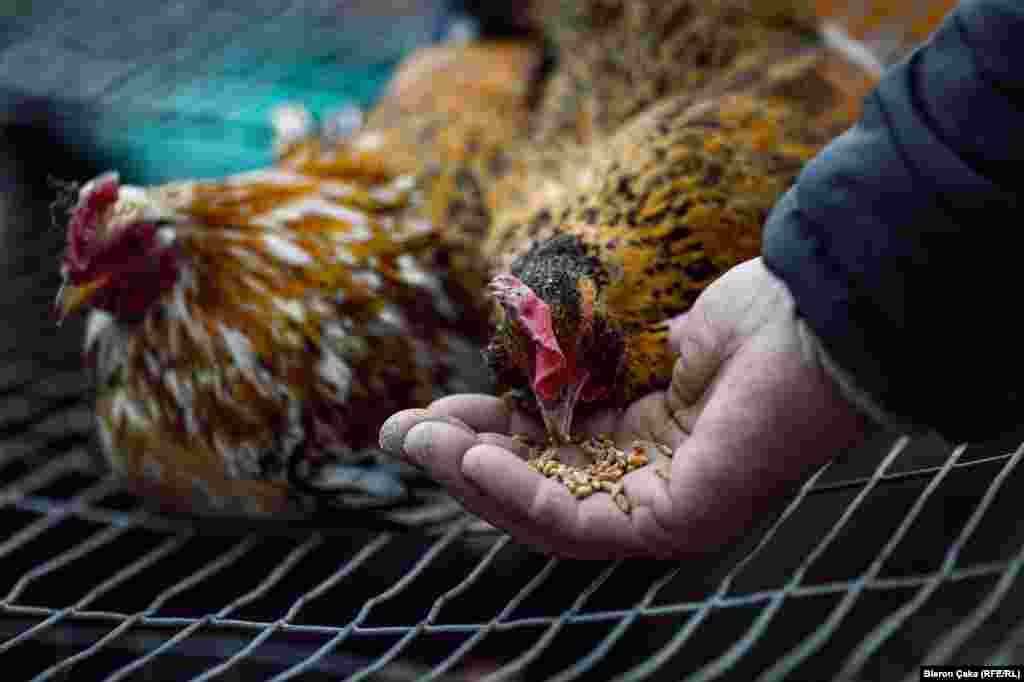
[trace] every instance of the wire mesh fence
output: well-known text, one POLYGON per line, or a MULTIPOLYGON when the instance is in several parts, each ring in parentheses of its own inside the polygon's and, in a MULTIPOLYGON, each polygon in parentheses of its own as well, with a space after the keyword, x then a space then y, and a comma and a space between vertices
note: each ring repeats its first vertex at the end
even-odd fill
POLYGON ((16 661, 26 679, 555 679, 915 679, 918 663, 1017 661, 1024 535, 1016 521, 1023 433, 985 444, 951 447, 936 438, 911 440, 886 437, 841 458, 813 477, 780 513, 729 554, 691 563, 557 561, 533 553, 495 532, 481 532, 467 517, 437 536, 375 531, 349 519, 280 524, 195 520, 156 515, 97 470, 92 445, 88 379, 78 370, 78 329, 55 330, 44 314, 52 284, 33 264, 52 234, 35 235, 33 250, 14 249, 30 221, 5 226, 7 273, 2 304, 9 327, 0 364, 0 660, 16 661))
POLYGON ((812 478, 774 520, 729 556, 702 563, 557 561, 532 554, 498 533, 471 532, 468 518, 434 538, 333 527, 257 526, 154 517, 93 467, 82 385, 51 390, 57 376, 36 379, 17 392, 27 398, 21 417, 4 416, 0 566, 0 656, 31 660, 36 667, 26 679, 415 679, 901 679, 916 679, 919 662, 1012 660, 1019 640, 1019 577, 1024 551, 1015 519, 1023 448, 1006 443, 950 448, 936 440, 886 440, 842 459, 812 478))
POLYGON ((714 680, 915 680, 921 663, 1018 663, 1024 647, 1023 528, 1018 522, 1024 430, 990 443, 952 446, 932 436, 910 440, 883 435, 821 470, 743 542, 725 554, 685 563, 644 561, 582 562, 547 559, 453 511, 440 532, 416 534, 377 529, 355 517, 254 523, 157 515, 102 474, 94 452, 89 380, 79 368, 80 327, 56 328, 46 313, 55 286, 60 234, 46 231, 47 209, 8 179, 0 199, 1 310, 6 324, 0 343, 0 658, 11 679, 62 680, 270 679, 429 680, 714 680))

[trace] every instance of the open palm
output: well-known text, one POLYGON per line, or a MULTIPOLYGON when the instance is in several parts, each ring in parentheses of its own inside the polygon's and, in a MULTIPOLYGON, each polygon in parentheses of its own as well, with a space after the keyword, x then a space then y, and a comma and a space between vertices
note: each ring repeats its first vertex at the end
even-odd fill
POLYGON ((473 512, 521 540, 558 555, 585 558, 633 556, 675 557, 709 551, 735 538, 789 488, 840 451, 861 442, 871 427, 845 400, 823 370, 803 355, 792 300, 784 286, 756 259, 732 269, 706 290, 689 312, 673 321, 672 341, 680 353, 669 389, 648 395, 618 413, 608 412, 576 425, 576 430, 594 435, 609 432, 621 447, 637 439, 657 441, 673 449, 670 481, 663 480, 650 465, 628 474, 624 480, 625 491, 634 505, 631 514, 624 514, 607 494, 596 494, 582 500, 526 465, 527 448, 509 436, 516 433, 543 439, 541 423, 509 408, 499 397, 466 394, 449 396, 422 410, 407 410, 392 416, 381 430, 381 444, 387 450, 422 467, 473 512))

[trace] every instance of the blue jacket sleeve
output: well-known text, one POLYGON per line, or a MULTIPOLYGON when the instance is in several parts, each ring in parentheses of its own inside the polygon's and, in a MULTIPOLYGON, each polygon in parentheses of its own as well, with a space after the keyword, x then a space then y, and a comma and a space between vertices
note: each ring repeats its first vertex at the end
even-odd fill
POLYGON ((1015 324, 1024 294, 1020 165, 1024 163, 1024 3, 1017 0, 965 0, 946 18, 931 40, 888 71, 865 101, 861 120, 811 161, 769 217, 765 229, 763 253, 766 266, 786 283, 801 315, 836 363, 887 411, 928 427, 955 441, 992 437, 1024 422, 1024 340, 1015 324))

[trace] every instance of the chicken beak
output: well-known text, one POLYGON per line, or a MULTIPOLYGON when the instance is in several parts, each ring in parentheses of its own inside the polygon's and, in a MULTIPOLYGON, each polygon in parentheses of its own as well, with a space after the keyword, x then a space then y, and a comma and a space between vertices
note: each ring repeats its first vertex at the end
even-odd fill
POLYGON ((68 317, 92 301, 100 289, 108 283, 108 277, 101 277, 81 285, 71 285, 65 282, 58 293, 54 305, 54 309, 58 324, 62 324, 68 317))
POLYGON ((542 417, 548 434, 559 444, 567 444, 571 442, 571 432, 573 416, 576 405, 582 392, 582 385, 573 384, 564 387, 559 397, 553 402, 538 401, 542 417))

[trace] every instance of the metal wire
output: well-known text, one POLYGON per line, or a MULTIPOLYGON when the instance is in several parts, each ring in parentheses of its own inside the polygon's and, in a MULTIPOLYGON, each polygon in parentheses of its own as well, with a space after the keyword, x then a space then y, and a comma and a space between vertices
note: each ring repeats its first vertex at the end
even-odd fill
POLYGON ((584 605, 593 594, 612 574, 622 562, 612 562, 595 579, 580 592, 570 608, 562 612, 548 627, 542 636, 528 649, 515 659, 491 675, 486 677, 483 682, 496 682, 509 679, 522 672, 528 665, 539 657, 555 638, 559 632, 584 605))
MULTIPOLYGON (((471 650, 491 632, 498 630, 501 624, 508 622, 508 618, 520 605, 529 596, 548 578, 559 562, 555 559, 551 559, 543 567, 505 606, 495 618, 477 628, 471 637, 431 671, 425 679, 436 679, 465 657, 471 650)), ((507 540, 507 536, 498 542, 504 544, 507 540)))
MULTIPOLYGON (((301 540, 273 566, 256 586, 203 616, 161 616, 163 606, 220 575, 237 571, 261 544, 260 535, 238 535, 215 557, 157 592, 141 610, 90 609, 91 605, 137 575, 169 563, 185 553, 201 528, 138 510, 105 509, 100 502, 118 491, 115 481, 94 477, 66 497, 55 496, 49 489, 69 475, 89 475, 93 460, 77 441, 62 456, 38 461, 0 489, 0 508, 32 516, 0 541, 0 563, 74 519, 91 522, 100 529, 38 562, 15 579, 0 604, 0 618, 23 617, 35 622, 0 642, 0 656, 45 636, 48 631, 93 622, 113 625, 105 634, 35 674, 34 680, 52 680, 111 651, 136 627, 164 633, 160 644, 127 657, 104 678, 113 682, 128 679, 159 658, 170 660, 190 641, 224 631, 248 633, 245 644, 191 679, 206 680, 244 668, 271 638, 327 637, 322 645, 303 651, 268 679, 292 680, 321 669, 332 656, 359 641, 391 636, 395 641, 346 678, 364 680, 403 662, 417 641, 448 635, 462 637, 434 664, 417 669, 418 679, 435 680, 456 674, 489 636, 531 631, 537 634, 526 648, 507 654, 484 680, 505 680, 526 677, 546 658, 556 637, 583 625, 608 624, 610 630, 592 641, 578 660, 549 675, 555 681, 607 676, 603 666, 614 660, 611 653, 647 618, 669 618, 678 622, 675 633, 631 667, 611 677, 621 680, 651 679, 677 667, 686 645, 697 637, 713 614, 756 609, 756 616, 744 632, 738 632, 704 665, 688 671, 688 680, 729 678, 770 630, 788 604, 807 598, 833 596, 839 600, 816 629, 788 652, 779 651, 760 676, 764 680, 790 679, 836 632, 863 593, 913 589, 916 597, 874 624, 872 635, 849 653, 839 679, 855 679, 898 629, 936 598, 938 586, 989 576, 996 580, 984 599, 965 610, 958 624, 930 646, 925 661, 949 661, 983 627, 1017 581, 1024 558, 1024 547, 1005 560, 958 566, 962 548, 984 523, 986 514, 1015 469, 1024 447, 1013 452, 965 459, 963 446, 913 468, 895 466, 912 443, 904 438, 893 443, 872 474, 836 479, 827 468, 808 480, 775 521, 702 599, 659 603, 659 596, 683 575, 681 566, 665 566, 629 607, 589 610, 586 604, 627 566, 610 562, 580 588, 570 605, 544 614, 513 615, 571 562, 546 561, 494 616, 463 622, 443 622, 440 615, 461 596, 487 584, 488 574, 515 545, 505 536, 494 536, 466 574, 436 595, 425 614, 394 625, 367 625, 373 611, 409 592, 446 550, 468 541, 470 520, 466 518, 424 549, 411 569, 383 590, 368 596, 350 621, 309 624, 293 622, 301 613, 381 558, 399 538, 387 532, 370 537, 317 584, 296 594, 279 618, 264 621, 239 618, 234 615, 262 599, 306 560, 324 549, 327 536, 315 529, 301 533, 301 540), (959 534, 947 547, 938 570, 900 577, 881 576, 882 568, 928 510, 927 503, 941 487, 954 486, 958 475, 1000 467, 959 534), (909 509, 869 566, 854 579, 806 584, 806 576, 853 519, 864 513, 867 497, 886 486, 925 484, 909 509), (781 542, 780 536, 811 500, 852 494, 840 515, 786 578, 774 588, 735 592, 736 580, 781 542), (85 588, 82 595, 63 608, 34 603, 30 598, 36 584, 101 552, 135 529, 163 535, 163 539, 114 572, 85 588)), ((76 406, 61 398, 55 406, 33 408, 34 421, 19 412, 15 423, 21 431, 76 406)), ((6 446, 0 453, 0 471, 31 460, 12 458, 6 446)), ((1019 631, 1011 635, 1007 648, 1022 638, 1019 631)))
MULTIPOLYGON (((786 586, 772 597, 771 601, 745 635, 735 643, 717 659, 698 671, 691 677, 695 680, 708 680, 717 678, 726 672, 752 645, 761 634, 781 606, 785 597, 790 594, 797 588, 805 573, 818 557, 823 554, 849 519, 881 478, 885 471, 906 444, 906 439, 901 439, 892 449, 869 482, 862 489, 846 509, 840 518, 795 571, 786 586)), ((682 632, 665 650, 674 652, 683 646, 696 628, 682 632)), ((715 600, 708 601, 709 609, 715 605, 715 600)), ((628 679, 637 679, 643 676, 636 674, 628 679)), ((728 580, 735 574, 730 573, 728 580)))
MULTIPOLYGON (((559 682, 599 675, 616 647, 646 618, 672 618, 679 622, 675 633, 635 665, 613 677, 620 680, 652 679, 679 662, 681 653, 714 613, 757 609, 756 617, 706 664, 688 673, 687 680, 707 680, 728 677, 770 630, 787 603, 807 597, 835 596, 839 600, 819 626, 789 652, 780 652, 760 676, 765 680, 788 679, 834 635, 863 593, 916 589, 914 598, 876 623, 870 637, 849 653, 838 679, 857 679, 864 666, 909 618, 927 607, 941 585, 985 577, 996 578, 985 598, 965 611, 959 623, 931 646, 925 661, 948 662, 981 629, 1015 583, 1024 560, 1024 547, 1007 560, 957 566, 962 547, 979 529, 996 496, 1009 479, 1024 451, 964 459, 964 445, 924 466, 901 469, 895 465, 912 443, 904 438, 894 442, 872 474, 826 481, 827 468, 808 480, 777 519, 702 599, 657 604, 659 596, 683 574, 680 566, 666 566, 629 607, 587 611, 587 602, 625 566, 611 562, 581 587, 570 605, 555 612, 513 617, 522 604, 545 585, 565 562, 547 561, 493 617, 462 623, 440 622, 441 613, 459 597, 487 583, 487 574, 514 545, 506 536, 496 536, 465 576, 437 594, 425 615, 397 625, 366 625, 374 610, 408 592, 446 550, 468 539, 466 518, 424 550, 413 567, 389 587, 369 597, 348 623, 293 623, 298 615, 375 561, 398 538, 390 533, 374 535, 321 581, 297 594, 279 618, 262 622, 233 616, 263 598, 300 564, 325 546, 326 536, 313 529, 251 589, 203 617, 158 615, 168 602, 241 565, 261 543, 259 535, 241 535, 214 558, 158 592, 142 610, 90 610, 89 606, 142 572, 166 564, 185 551, 199 529, 184 522, 153 516, 147 512, 107 510, 98 503, 118 491, 116 483, 99 477, 62 499, 46 491, 66 476, 92 472, 92 458, 77 443, 61 457, 43 461, 0 489, 0 507, 34 517, 0 541, 0 563, 74 518, 100 525, 95 533, 40 561, 15 579, 0 605, 0 617, 31 617, 36 622, 0 642, 0 656, 57 628, 97 621, 114 625, 103 636, 37 673, 33 680, 52 680, 112 649, 134 627, 167 633, 159 645, 128 658, 105 678, 112 681, 126 680, 159 657, 169 660, 191 639, 226 630, 251 634, 243 646, 191 679, 208 680, 245 666, 271 637, 327 636, 327 642, 291 661, 268 679, 289 680, 317 670, 348 642, 394 636, 395 642, 346 679, 364 680, 400 662, 421 638, 455 634, 464 637, 433 665, 420 669, 418 679, 441 680, 459 669, 488 636, 521 631, 538 632, 531 645, 509 656, 483 680, 521 679, 545 658, 557 636, 585 624, 607 623, 612 629, 596 639, 579 659, 549 677, 559 682), (957 537, 948 545, 938 570, 901 577, 883 577, 880 570, 926 511, 928 502, 940 487, 954 485, 957 475, 1000 467, 957 537), (868 567, 855 579, 804 584, 809 571, 864 508, 866 498, 882 487, 928 482, 868 567), (854 493, 841 514, 790 574, 775 588, 735 593, 736 579, 778 544, 780 535, 810 500, 854 493), (163 540, 96 584, 66 607, 51 607, 25 601, 35 584, 109 547, 132 529, 164 534, 163 540)), ((18 463, 0 450, 0 471, 18 463)), ((53 418, 54 410, 34 410, 36 420, 53 418)), ((22 431, 34 422, 17 415, 22 431)), ((1009 639, 1008 648, 1021 639, 1020 630, 1009 639)))
POLYGON ((763 673, 762 680, 785 679, 830 638, 863 592, 917 588, 917 597, 878 623, 872 636, 850 654, 840 679, 855 679, 865 663, 904 622, 926 604, 941 584, 985 576, 996 576, 996 586, 929 653, 928 660, 947 661, 984 623, 1013 584, 1024 561, 1024 548, 1008 560, 956 567, 960 550, 982 523, 984 516, 1024 451, 960 461, 966 448, 957 448, 938 465, 893 472, 893 465, 910 442, 897 440, 871 476, 821 483, 824 470, 807 482, 751 550, 738 560, 705 599, 654 605, 659 593, 680 575, 680 566, 667 567, 642 593, 632 608, 584 612, 585 604, 622 566, 611 562, 579 592, 571 606, 551 615, 510 618, 520 605, 549 579, 561 562, 549 560, 493 619, 468 623, 438 623, 443 607, 481 582, 511 541, 497 537, 465 577, 436 597, 426 616, 408 624, 370 627, 365 624, 373 609, 403 593, 445 550, 464 537, 469 520, 461 522, 424 552, 414 567, 389 588, 368 599, 353 620, 344 625, 305 625, 290 622, 304 609, 372 560, 396 538, 380 533, 315 587, 298 595, 280 619, 263 622, 232 618, 232 614, 262 598, 305 558, 324 545, 324 535, 314 532, 287 554, 257 586, 206 617, 171 617, 155 615, 169 600, 207 581, 214 574, 231 570, 260 543, 256 536, 243 537, 215 559, 159 592, 143 610, 129 613, 88 610, 89 605, 133 576, 182 552, 195 532, 165 521, 155 523, 147 513, 100 510, 95 503, 116 491, 114 482, 99 479, 62 501, 42 496, 38 492, 70 472, 88 471, 89 458, 79 449, 43 464, 0 491, 3 506, 39 515, 0 543, 0 561, 72 517, 103 523, 105 527, 69 548, 41 562, 17 578, 0 605, 0 613, 38 617, 37 624, 0 643, 0 655, 65 622, 110 621, 116 626, 89 646, 41 671, 33 680, 50 680, 104 651, 133 627, 175 630, 163 643, 110 673, 108 680, 123 680, 160 656, 170 656, 181 643, 207 629, 229 628, 254 633, 248 644, 193 679, 209 680, 242 664, 273 635, 330 634, 328 642, 271 679, 292 679, 314 668, 351 638, 397 636, 396 644, 348 679, 363 680, 398 660, 419 636, 446 633, 470 636, 421 677, 436 680, 455 669, 489 633, 542 627, 539 638, 484 679, 501 680, 519 677, 545 655, 556 635, 577 624, 607 622, 615 626, 580 659, 551 678, 568 681, 598 671, 611 650, 643 617, 682 617, 677 633, 641 663, 616 679, 649 679, 673 661, 711 613, 732 609, 760 609, 749 629, 687 679, 704 680, 726 676, 762 637, 788 600, 827 595, 841 596, 838 605, 812 634, 763 673), (936 490, 954 479, 955 472, 1002 465, 936 572, 897 578, 879 577, 881 569, 911 528, 936 490), (855 580, 804 585, 803 578, 879 486, 918 480, 927 475, 931 479, 868 568, 855 580), (779 588, 732 595, 734 580, 774 543, 779 533, 810 498, 858 490, 840 516, 779 588), (54 608, 24 603, 23 598, 34 583, 112 544, 131 529, 146 527, 169 534, 163 541, 96 585, 68 607, 54 608))
MULTIPOLYGON (((983 601, 962 622, 947 633, 929 652, 926 658, 932 664, 939 665, 947 663, 950 658, 992 613, 1016 578, 1024 561, 1024 546, 999 577, 996 584, 983 601)), ((1008 474, 1018 463, 1024 448, 1023 444, 1006 463, 992 483, 959 536, 947 552, 943 566, 951 568, 955 563, 962 548, 974 532, 1008 474)), ((876 629, 888 636, 915 610, 921 607, 939 585, 939 581, 932 580, 921 587, 913 602, 914 606, 896 613, 876 629)), ((863 648, 853 654, 844 669, 852 676, 870 654, 884 641, 884 637, 880 636, 865 641, 863 648)))
MULTIPOLYGON (((146 616, 155 612, 173 597, 186 591, 212 575, 233 564, 251 550, 256 543, 256 539, 251 537, 238 542, 230 551, 220 556, 216 561, 207 564, 184 579, 161 592, 146 609, 123 621, 122 625, 126 628, 143 620, 146 616)), ((121 679, 125 677, 169 649, 176 643, 186 637, 191 633, 183 630, 159 647, 123 667, 107 678, 108 682, 121 679)), ((108 642, 112 635, 120 634, 117 628, 106 637, 100 640, 92 648, 93 652, 108 642)))
MULTIPOLYGON (((892 536, 872 562, 862 578, 852 583, 851 589, 846 592, 843 598, 822 626, 796 648, 765 673, 762 679, 767 680, 785 679, 802 662, 825 643, 854 605, 857 599, 862 593, 865 584, 877 576, 885 562, 903 538, 923 508, 925 503, 955 464, 963 450, 962 446, 953 453, 917 499, 892 536)), ((865 487, 856 502, 862 501, 865 494, 870 491, 870 487, 865 487)), ((882 465, 891 464, 891 460, 882 465)))

